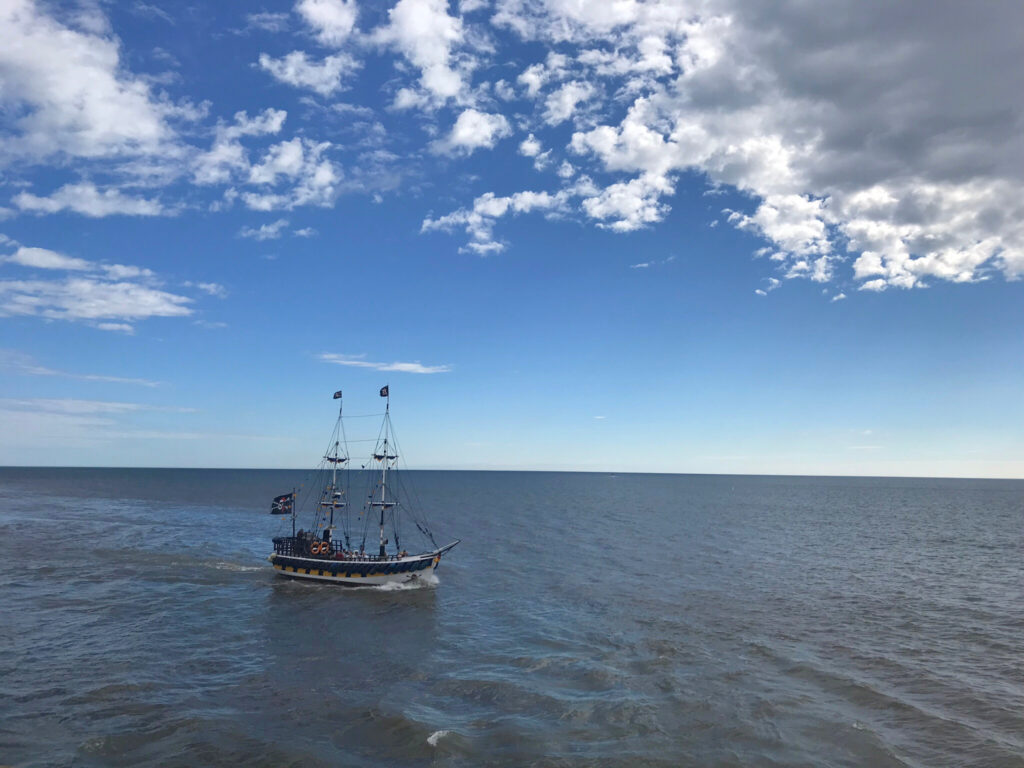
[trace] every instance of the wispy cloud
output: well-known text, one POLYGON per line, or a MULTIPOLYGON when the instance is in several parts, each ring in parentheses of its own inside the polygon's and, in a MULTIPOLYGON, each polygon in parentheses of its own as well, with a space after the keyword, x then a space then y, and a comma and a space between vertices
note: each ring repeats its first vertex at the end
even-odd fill
POLYGON ((225 287, 217 283, 209 282, 186 282, 182 285, 186 287, 195 287, 207 294, 219 298, 226 298, 228 293, 225 287))
POLYGON ((52 376, 88 381, 139 385, 149 387, 159 387, 159 382, 144 379, 94 374, 83 374, 58 370, 39 365, 31 356, 12 350, 0 350, 0 370, 6 370, 25 375, 52 376))
MULTIPOLYGON (((152 270, 132 265, 98 263, 41 248, 18 246, 14 253, 0 258, 0 262, 48 272, 65 272, 60 278, 0 280, 0 316, 36 316, 52 320, 84 321, 101 330, 128 333, 135 332, 131 322, 154 317, 177 317, 193 315, 193 298, 162 290, 162 282, 152 270)), ((200 283, 195 286, 211 295, 224 296, 224 288, 214 283, 200 283)))
POLYGON ((346 355, 331 353, 324 353, 318 356, 321 361, 346 366, 366 368, 381 371, 388 371, 423 374, 445 373, 452 371, 452 366, 446 364, 430 366, 415 362, 372 362, 364 359, 365 355, 346 355))
POLYGON ((157 411, 179 413, 195 413, 197 409, 134 403, 72 399, 68 398, 62 399, 33 398, 27 399, 0 398, 0 408, 17 410, 78 415, 119 414, 142 411, 157 411))
POLYGON ((258 30, 276 33, 285 32, 288 28, 289 17, 287 13, 260 12, 246 15, 247 30, 258 30))
POLYGON ((630 269, 646 269, 670 263, 676 260, 676 256, 672 255, 663 259, 646 261, 630 265, 630 269))
POLYGON ((89 182, 64 185, 48 197, 35 195, 26 191, 14 196, 13 201, 21 210, 41 214, 51 214, 66 210, 94 218, 100 218, 113 215, 144 216, 157 216, 175 212, 166 210, 159 200, 134 197, 126 195, 116 188, 101 190, 89 182))

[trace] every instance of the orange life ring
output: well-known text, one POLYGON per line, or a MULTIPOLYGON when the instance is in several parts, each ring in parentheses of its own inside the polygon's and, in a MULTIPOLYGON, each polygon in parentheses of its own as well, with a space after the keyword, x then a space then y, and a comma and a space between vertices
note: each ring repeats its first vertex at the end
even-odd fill
POLYGON ((323 550, 323 545, 319 542, 314 542, 311 546, 310 552, 315 555, 320 554, 323 550))

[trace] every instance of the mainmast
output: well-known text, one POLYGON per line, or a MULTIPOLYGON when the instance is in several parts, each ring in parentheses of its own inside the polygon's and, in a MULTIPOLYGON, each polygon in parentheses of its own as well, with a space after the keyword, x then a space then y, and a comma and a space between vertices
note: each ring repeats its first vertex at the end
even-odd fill
POLYGON ((381 498, 379 502, 371 502, 371 506, 380 506, 379 525, 379 557, 384 558, 386 554, 384 534, 385 514, 387 509, 395 506, 397 502, 389 502, 387 498, 387 474, 390 461, 397 459, 397 455, 389 454, 389 436, 390 422, 389 409, 390 401, 388 384, 380 389, 380 396, 387 399, 383 428, 383 440, 380 453, 374 453, 373 458, 382 462, 381 490, 381 498))
MULTIPOLYGON (((333 398, 339 400, 339 414, 332 437, 333 442, 323 460, 331 464, 332 471, 330 484, 325 489, 320 502, 321 511, 327 508, 329 515, 329 520, 326 530, 325 540, 329 541, 333 538, 334 522, 334 510, 343 508, 347 505, 343 500, 343 494, 338 485, 337 479, 339 466, 348 462, 347 450, 343 452, 341 448, 341 438, 343 407, 341 390, 334 393, 333 398)), ((345 529, 346 537, 345 546, 349 546, 347 525, 345 529)))

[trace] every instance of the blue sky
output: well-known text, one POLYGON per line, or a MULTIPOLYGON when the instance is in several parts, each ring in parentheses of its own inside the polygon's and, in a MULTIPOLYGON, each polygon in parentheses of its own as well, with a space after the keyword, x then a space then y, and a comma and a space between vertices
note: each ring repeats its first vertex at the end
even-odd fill
MULTIPOLYGON (((379 386, 390 383, 395 423, 410 467, 1024 477, 1021 275, 1024 271, 1024 108, 1020 88, 1022 11, 1010 4, 901 6, 832 0, 809 11, 799 3, 536 0, 403 0, 390 4, 317 0, 243 7, 1 0, 0 37, 0 464, 302 468, 315 463, 330 430, 338 387, 353 417, 380 413, 379 386)), ((349 437, 374 437, 375 418, 352 418, 349 437)))

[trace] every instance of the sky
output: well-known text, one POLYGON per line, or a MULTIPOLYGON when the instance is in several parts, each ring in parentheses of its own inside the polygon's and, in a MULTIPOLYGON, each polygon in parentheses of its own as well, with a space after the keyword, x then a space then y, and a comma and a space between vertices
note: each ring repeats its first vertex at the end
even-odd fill
POLYGON ((1024 477, 1024 90, 1024 7, 1017 3, 704 0, 302 0, 280 3, 0 2, 0 465, 310 468, 317 463, 332 427, 341 388, 353 457, 369 452, 388 383, 393 419, 407 465, 414 468, 989 477, 1024 477))

